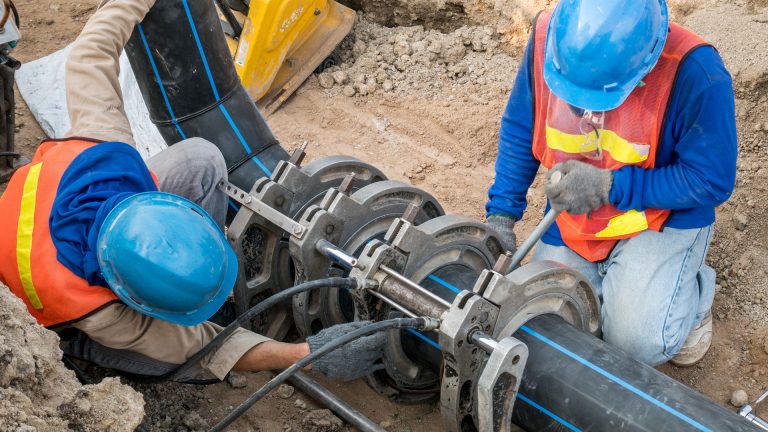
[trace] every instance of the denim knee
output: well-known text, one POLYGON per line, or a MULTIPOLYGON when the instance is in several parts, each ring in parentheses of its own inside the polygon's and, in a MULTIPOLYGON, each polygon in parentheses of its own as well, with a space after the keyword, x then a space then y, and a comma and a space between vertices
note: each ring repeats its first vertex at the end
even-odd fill
POLYGON ((691 320, 686 318, 674 319, 670 316, 665 318, 639 313, 633 313, 625 310, 624 313, 611 313, 603 305, 603 339, 607 342, 624 350, 634 359, 653 366, 665 363, 676 355, 682 347, 691 328, 691 320))

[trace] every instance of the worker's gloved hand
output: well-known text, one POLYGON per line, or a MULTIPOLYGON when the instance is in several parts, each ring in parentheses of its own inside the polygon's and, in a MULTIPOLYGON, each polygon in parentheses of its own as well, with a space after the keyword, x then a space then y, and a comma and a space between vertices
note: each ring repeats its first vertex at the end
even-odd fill
MULTIPOLYGON (((372 335, 361 338, 341 347, 314 361, 312 365, 313 369, 332 379, 348 381, 367 375, 381 368, 376 362, 383 356, 385 345, 387 341, 387 332, 379 332, 372 335)), ((359 321, 334 326, 323 330, 317 334, 306 339, 312 353, 326 344, 348 333, 370 324, 370 321, 359 321)))
POLYGON ((492 214, 486 219, 489 227, 499 234, 506 250, 513 254, 516 252, 516 236, 514 230, 516 219, 511 216, 496 214, 492 214))
POLYGON ((609 203, 609 195, 613 181, 613 171, 601 169, 579 161, 569 161, 555 165, 548 175, 549 180, 545 190, 553 208, 560 211, 565 211, 574 215, 580 215, 589 213, 609 203))

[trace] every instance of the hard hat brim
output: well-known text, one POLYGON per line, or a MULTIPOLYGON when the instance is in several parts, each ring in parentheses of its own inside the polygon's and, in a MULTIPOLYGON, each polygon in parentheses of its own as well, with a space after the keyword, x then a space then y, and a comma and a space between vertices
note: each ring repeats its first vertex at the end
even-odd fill
POLYGON ((601 112, 611 111, 622 105, 639 83, 641 79, 636 82, 630 82, 623 86, 616 86, 609 91, 603 90, 598 90, 577 86, 568 80, 549 62, 545 62, 544 69, 544 79, 547 86, 553 94, 572 106, 586 110, 601 112))

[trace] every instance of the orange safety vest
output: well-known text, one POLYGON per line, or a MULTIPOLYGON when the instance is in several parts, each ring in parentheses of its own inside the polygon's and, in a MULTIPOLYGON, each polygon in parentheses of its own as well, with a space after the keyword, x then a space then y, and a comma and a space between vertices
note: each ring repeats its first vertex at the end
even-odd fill
MULTIPOLYGON (((619 108, 587 120, 579 113, 575 113, 568 104, 550 92, 543 77, 546 37, 552 12, 542 12, 536 21, 534 39, 533 79, 534 83, 534 121, 532 147, 534 157, 548 169, 563 161, 578 160, 605 169, 616 170, 629 165, 647 169, 654 168, 664 126, 668 105, 680 65, 691 51, 707 44, 693 33, 675 24, 671 24, 666 44, 657 65, 619 108)), ((629 238, 649 229, 660 231, 670 214, 669 210, 652 209, 622 212, 612 205, 607 205, 587 215, 574 215, 564 212, 558 217, 557 222, 564 244, 592 263, 606 259, 619 240, 629 238)))
POLYGON ((49 327, 77 321, 111 303, 120 301, 109 288, 89 285, 83 278, 76 275, 58 261, 56 249, 50 235, 49 218, 61 178, 73 160, 85 150, 99 143, 80 139, 70 139, 57 141, 45 141, 39 147, 31 163, 19 169, 12 177, 5 192, 0 198, 0 214, 4 220, 0 227, 0 281, 7 285, 15 295, 23 300, 30 312, 40 324, 49 327))

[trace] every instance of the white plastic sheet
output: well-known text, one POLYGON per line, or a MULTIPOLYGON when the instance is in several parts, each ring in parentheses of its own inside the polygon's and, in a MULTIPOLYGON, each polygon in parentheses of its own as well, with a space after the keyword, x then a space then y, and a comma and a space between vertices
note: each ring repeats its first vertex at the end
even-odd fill
MULTIPOLYGON (((65 133, 70 129, 70 120, 66 109, 65 74, 65 62, 70 50, 69 46, 50 55, 23 65, 16 75, 17 86, 21 95, 46 134, 52 138, 63 138, 65 133)), ((157 129, 152 123, 125 53, 120 57, 120 83, 123 95, 124 105, 139 152, 145 159, 166 148, 166 144, 157 129)))

